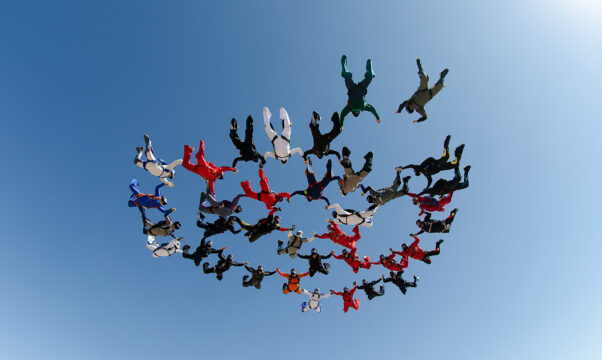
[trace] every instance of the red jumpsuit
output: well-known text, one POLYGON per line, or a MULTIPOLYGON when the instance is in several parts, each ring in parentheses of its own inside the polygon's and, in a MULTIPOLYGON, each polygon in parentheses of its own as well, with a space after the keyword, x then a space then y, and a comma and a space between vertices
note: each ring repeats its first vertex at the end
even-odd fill
POLYGON ((425 251, 418 246, 418 244, 420 240, 417 236, 413 236, 415 240, 415 241, 399 254, 405 254, 406 258, 406 260, 408 256, 414 259, 422 261, 426 255, 425 251))
POLYGON ((419 214, 420 217, 425 212, 431 212, 438 211, 442 212, 445 211, 445 206, 451 202, 453 194, 453 190, 450 194, 438 200, 432 197, 428 196, 419 196, 414 193, 408 193, 409 196, 418 200, 418 204, 421 211, 419 214))
POLYGON ((274 206, 277 203, 281 201, 285 198, 290 201, 290 194, 285 192, 281 193, 276 193, 271 191, 269 187, 268 180, 265 175, 263 169, 259 169, 260 184, 261 190, 259 193, 252 191, 251 186, 249 181, 241 182, 241 186, 246 196, 263 202, 268 210, 272 210, 269 214, 273 214, 276 210, 274 206))
POLYGON ((199 175, 208 182, 209 192, 213 195, 215 195, 214 188, 214 184, 217 179, 222 177, 222 174, 227 171, 236 171, 235 168, 225 166, 219 167, 212 163, 205 160, 204 153, 204 143, 201 139, 199 147, 199 150, 196 155, 197 165, 191 163, 190 159, 192 152, 192 148, 187 145, 184 146, 184 154, 182 166, 188 170, 199 175))
POLYGON ((339 227, 336 223, 331 220, 330 219, 328 227, 329 232, 321 235, 316 234, 316 237, 323 239, 330 239, 334 242, 350 249, 354 249, 356 243, 361 237, 359 230, 359 225, 356 225, 353 229, 354 236, 350 236, 345 234, 339 227))
POLYGON ((347 292, 333 292, 333 294, 344 297, 343 298, 344 303, 344 307, 343 311, 346 313, 350 307, 356 310, 358 310, 360 305, 360 300, 358 299, 353 299, 353 295, 355 291, 357 288, 357 286, 354 286, 354 288, 347 292))
POLYGON ((403 271, 403 269, 407 268, 409 264, 408 255, 403 252, 391 252, 393 253, 382 261, 373 262, 370 264, 376 265, 381 264, 386 268, 392 271, 403 271), (399 254, 402 258, 400 263, 395 262, 394 257, 399 254))
POLYGON ((351 252, 346 257, 343 255, 338 255, 334 254, 333 257, 340 260, 342 259, 349 265, 350 265, 354 273, 358 273, 360 268, 370 269, 371 267, 370 258, 367 256, 364 257, 364 261, 360 261, 356 253, 356 248, 353 248, 351 252))

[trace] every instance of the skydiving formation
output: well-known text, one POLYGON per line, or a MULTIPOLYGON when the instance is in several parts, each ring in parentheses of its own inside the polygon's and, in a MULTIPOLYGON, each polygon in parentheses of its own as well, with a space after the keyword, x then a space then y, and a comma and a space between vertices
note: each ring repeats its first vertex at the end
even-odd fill
MULTIPOLYGON (((431 257, 440 255, 443 239, 429 239, 430 234, 449 234, 458 209, 454 208, 448 215, 436 216, 433 212, 445 212, 455 192, 469 187, 468 174, 472 166, 465 165, 461 174, 460 164, 465 144, 455 147, 454 159, 450 161, 449 145, 452 135, 445 137, 441 158, 430 157, 404 166, 385 165, 388 173, 395 170, 395 179, 389 187, 378 188, 376 183, 387 180, 367 178, 373 169, 374 154, 370 149, 370 129, 365 129, 366 142, 353 143, 354 150, 364 155, 364 166, 356 172, 352 167, 351 150, 346 146, 338 147, 337 142, 346 140, 343 125, 346 116, 351 112, 355 118, 365 111, 371 112, 379 124, 381 120, 374 106, 366 101, 368 88, 375 76, 371 59, 367 59, 365 77, 357 84, 347 66, 347 55, 342 55, 341 66, 348 97, 346 106, 340 112, 334 111, 331 117, 332 127, 326 134, 320 131, 321 114, 313 110, 309 124, 312 144, 291 148, 292 122, 285 108, 280 108, 281 135, 275 131, 271 121, 272 115, 268 107, 261 108, 267 140, 255 143, 253 118, 250 114, 246 120, 243 140, 238 135, 239 125, 235 117, 229 121, 229 137, 234 147, 226 159, 212 159, 217 163, 232 162, 232 166, 218 166, 206 160, 204 140, 200 140, 195 165, 190 161, 195 148, 185 144, 183 158, 168 163, 156 156, 149 136, 144 134, 145 147, 136 147, 135 165, 147 171, 156 185, 154 194, 141 193, 138 179, 131 179, 128 207, 137 207, 142 217, 142 232, 145 237, 145 245, 155 259, 170 258, 177 254, 192 261, 200 274, 214 274, 220 282, 229 270, 242 272, 242 287, 253 287, 262 293, 268 291, 262 284, 272 282, 276 273, 287 280, 282 284, 283 302, 301 293, 310 297, 301 303, 301 312, 322 313, 321 302, 333 294, 342 297, 344 314, 350 309, 360 310, 360 299, 354 297, 357 289, 364 290, 357 294, 367 297, 369 306, 378 296, 400 296, 397 291, 385 291, 385 285, 392 282, 405 296, 408 288, 417 288, 418 275, 410 282, 403 278, 404 271, 432 264, 431 257), (197 217, 197 243, 183 245, 182 222, 190 215, 179 220, 162 193, 163 186, 174 188, 175 167, 181 164, 187 170, 200 176, 205 183, 200 193, 197 217), (232 243, 246 239, 245 246, 258 246, 254 242, 261 238, 266 244, 272 241, 270 256, 289 255, 280 258, 297 264, 287 274, 265 260, 260 261, 273 271, 264 270, 264 265, 249 266, 244 253, 224 255, 226 248, 219 243, 229 238, 232 243), (417 206, 420 211, 415 222, 418 229, 410 234, 414 242, 400 244, 398 237, 376 238, 372 229, 377 226, 396 228, 391 234, 398 234, 399 224, 387 224, 383 219, 375 226, 374 217, 379 210, 379 219, 387 218, 386 212, 401 217, 411 216, 395 206, 417 206), (280 192, 271 190, 266 171, 274 181, 276 163, 267 164, 266 159, 273 158, 285 165, 295 153, 304 159, 307 186, 303 191, 301 184, 275 184, 280 192), (294 226, 282 227, 295 222, 287 208, 294 205, 303 206, 308 210, 302 217, 311 215, 307 202, 289 200, 299 195, 305 197, 306 201, 322 200, 327 204, 320 215, 328 224, 326 233, 318 234, 315 230, 324 225, 301 225, 310 238, 294 226), (315 282, 315 276, 340 284, 332 288, 341 288, 338 269, 354 276, 362 271, 362 277, 353 282, 353 289, 343 285, 343 290, 323 293, 317 288, 312 291, 301 287, 301 282, 315 282), (228 171, 240 176, 236 166, 245 162, 244 168, 252 167, 239 181, 242 190, 231 194, 216 190, 215 184, 228 171), (376 256, 361 248, 367 242, 389 248, 389 253, 376 256), (338 182, 339 190, 327 190, 341 195, 333 204, 324 194, 329 184, 334 181, 338 182), (312 167, 312 160, 318 166, 326 166, 324 176, 318 182, 312 167), (254 178, 255 165, 259 179, 259 191, 253 191, 250 178, 254 178), (364 205, 347 204, 351 197, 361 198, 364 205), (311 242, 316 247, 302 251, 303 244, 311 242), (419 235, 424 236, 425 250, 421 248, 419 235), (258 147, 272 149, 262 155, 258 147), (413 170, 414 176, 404 176, 408 169, 413 170), (366 239, 361 242, 360 225, 366 239), (418 188, 417 182, 426 182, 426 186, 418 188), (260 207, 248 198, 264 203, 260 207), (341 261, 323 262, 331 257, 341 261), (157 237, 170 238, 161 243, 157 237), (337 158, 338 163, 333 163, 331 155, 337 158), (315 241, 316 237, 331 241, 315 241), (333 244, 344 247, 339 251, 333 244), (281 232, 288 232, 285 240, 281 232)), ((413 122, 421 122, 427 119, 426 104, 443 89, 448 69, 441 71, 439 79, 431 88, 419 58, 417 62, 420 85, 411 97, 401 103, 397 111, 417 112, 422 116, 413 122)), ((286 166, 286 175, 292 183, 302 174, 295 164, 286 166)), ((199 192, 193 192, 186 199, 198 199, 199 192)), ((208 148, 210 154, 216 150, 208 148)))

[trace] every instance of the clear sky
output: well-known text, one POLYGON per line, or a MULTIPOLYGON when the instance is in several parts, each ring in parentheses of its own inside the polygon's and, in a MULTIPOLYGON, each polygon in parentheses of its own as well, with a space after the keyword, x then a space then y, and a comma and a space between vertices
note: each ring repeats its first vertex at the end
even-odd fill
MULTIPOLYGON (((0 147, 5 160, 3 187, 4 251, 0 252, 0 270, 4 273, 0 301, 0 357, 6 359, 83 359, 250 358, 280 359, 329 358, 518 359, 600 359, 602 331, 599 208, 602 54, 602 4, 589 0, 429 1, 130 1, 31 1, 4 1, 0 5, 0 147), (470 189, 456 193, 451 206, 461 209, 433 265, 412 262, 405 276, 420 275, 419 286, 404 296, 389 283, 384 297, 369 301, 360 291, 361 309, 344 315, 339 297, 324 300, 322 314, 299 312, 304 296, 281 294, 282 277, 265 278, 262 290, 241 287, 242 269, 234 268, 220 282, 179 257, 153 259, 144 244, 138 210, 127 207, 129 180, 139 178, 142 190, 150 193, 158 181, 133 164, 136 146, 143 146, 143 133, 149 133, 159 156, 169 161, 182 156, 183 145, 205 140, 208 160, 225 165, 238 155, 227 137, 229 120, 254 115, 256 143, 261 152, 271 149, 261 125, 261 107, 287 107, 293 123, 292 146, 312 147, 308 124, 312 109, 321 113, 328 129, 330 114, 343 108, 347 97, 338 61, 344 52, 356 79, 363 75, 366 58, 372 58, 376 74, 367 98, 382 115, 381 125, 368 114, 347 118, 343 134, 332 145, 351 147, 354 166, 359 169, 368 150, 375 152, 374 170, 364 182, 375 187, 389 186, 394 176, 393 167, 440 155, 444 136, 452 134, 451 148, 465 142, 463 165, 472 164, 470 189), (445 88, 428 107, 429 119, 420 125, 410 123, 417 115, 393 114, 399 103, 413 92, 419 83, 414 62, 419 56, 433 83, 443 68, 450 67, 445 88)), ((406 197, 387 204, 376 215, 374 228, 362 230, 358 253, 374 257, 409 240, 418 211, 406 197)), ((202 183, 198 176, 178 167, 174 189, 165 190, 187 243, 196 246, 202 235, 194 223, 202 183)), ((277 232, 250 245, 242 236, 226 235, 213 241, 254 266, 306 269, 305 261, 275 255, 276 241, 285 235, 277 232)), ((307 234, 326 229, 324 205, 295 198, 283 208, 283 226, 295 224, 307 234)), ((339 290, 355 280, 379 278, 380 268, 354 275, 344 263, 331 259, 332 274, 301 280, 304 287, 339 290)), ((284 166, 271 159, 265 169, 275 190, 292 191, 306 187, 303 161, 297 157, 284 166)), ((220 199, 240 193, 239 181, 249 180, 257 188, 256 163, 243 163, 216 185, 220 199)), ((335 184, 325 192, 333 200, 358 210, 366 205, 357 192, 342 199, 335 184)), ((265 208, 250 200, 243 200, 242 218, 250 223, 265 215, 265 208)), ((313 242, 322 253, 339 248, 326 240, 313 242)), ((422 236, 424 248, 432 248, 439 235, 422 236)), ((426 182, 413 176, 410 189, 419 191, 426 182)), ((325 160, 313 162, 318 177, 324 172, 325 160)))

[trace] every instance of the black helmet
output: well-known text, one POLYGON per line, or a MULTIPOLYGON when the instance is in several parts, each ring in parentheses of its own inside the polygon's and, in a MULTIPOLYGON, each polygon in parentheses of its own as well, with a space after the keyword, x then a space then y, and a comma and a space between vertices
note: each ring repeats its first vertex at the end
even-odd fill
POLYGON ((179 229, 181 227, 181 223, 178 221, 177 221, 173 223, 175 229, 179 229))

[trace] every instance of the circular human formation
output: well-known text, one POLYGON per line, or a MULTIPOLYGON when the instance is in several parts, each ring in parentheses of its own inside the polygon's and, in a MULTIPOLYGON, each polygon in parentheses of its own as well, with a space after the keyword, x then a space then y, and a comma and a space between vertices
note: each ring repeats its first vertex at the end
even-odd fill
MULTIPOLYGON (((195 164, 190 161, 195 148, 185 144, 183 158, 167 163, 156 156, 149 135, 144 135, 145 147, 138 147, 134 163, 162 181, 152 194, 142 193, 138 188, 140 184, 135 178, 130 182, 131 196, 127 206, 138 208, 142 216, 143 232, 147 237, 146 245, 155 257, 167 257, 178 253, 202 267, 204 274, 215 273, 218 280, 233 266, 243 266, 251 275, 244 275, 241 282, 244 287, 254 286, 259 290, 264 277, 277 273, 286 279, 282 289, 283 294, 304 292, 310 298, 301 305, 302 312, 310 310, 321 311, 320 301, 332 294, 343 297, 343 311, 347 312, 349 308, 359 310, 360 300, 353 297, 356 289, 364 290, 369 300, 385 294, 382 283, 377 291, 374 287, 380 282, 393 282, 404 295, 408 288, 417 286, 418 277, 414 276, 411 282, 401 277, 411 258, 430 265, 432 256, 439 255, 442 239, 437 241, 433 250, 423 250, 419 245, 421 233, 448 233, 458 209, 453 209, 445 219, 437 220, 432 218, 431 212, 444 212, 455 191, 467 188, 470 166, 464 167, 463 177, 459 171, 464 144, 455 148, 454 159, 450 161, 449 143, 452 136, 446 136, 443 145, 443 154, 440 158, 429 157, 420 163, 395 167, 395 177, 391 186, 377 189, 364 185, 363 181, 372 170, 373 152, 365 154, 363 167, 358 171, 353 171, 350 149, 344 145, 340 153, 330 147, 331 142, 342 133, 345 117, 351 112, 356 118, 363 111, 370 111, 380 124, 380 117, 374 107, 366 102, 367 89, 375 76, 370 59, 366 64, 366 72, 362 81, 355 83, 347 67, 347 57, 342 55, 342 73, 348 92, 348 102, 340 114, 336 112, 331 116, 332 130, 324 135, 320 131, 321 116, 314 111, 309 125, 313 139, 313 147, 305 152, 299 147, 291 149, 291 122, 285 108, 280 109, 279 116, 282 121, 282 132, 278 135, 271 123, 272 114, 267 107, 263 107, 264 129, 274 150, 261 155, 256 148, 253 139, 253 119, 250 115, 246 121, 244 141, 239 138, 237 119, 231 119, 229 136, 240 155, 233 160, 232 167, 215 165, 205 159, 204 141, 200 141, 195 164), (416 221, 419 231, 410 235, 413 241, 397 250, 390 248, 389 256, 381 254, 377 261, 357 255, 356 243, 361 239, 360 226, 371 227, 376 211, 388 202, 404 196, 409 196, 425 217, 416 221), (273 271, 265 271, 261 265, 254 269, 245 262, 235 262, 232 254, 224 255, 225 248, 215 249, 210 237, 229 231, 235 234, 243 231, 250 243, 274 231, 288 231, 288 242, 278 241, 276 253, 308 260, 309 268, 306 273, 297 273, 293 268, 288 274, 277 268, 273 271), (167 198, 160 192, 164 186, 174 187, 175 167, 179 165, 202 177, 208 187, 201 195, 197 224, 204 232, 199 246, 192 252, 189 245, 181 245, 181 238, 174 235, 182 224, 169 218, 176 208, 167 208, 167 198), (278 203, 298 195, 304 196, 307 201, 323 200, 332 211, 332 218, 328 219, 327 232, 305 237, 303 231, 281 226, 278 203), (321 293, 319 289, 307 290, 301 287, 301 278, 319 273, 329 275, 331 264, 321 261, 332 257, 348 264, 354 273, 376 266, 385 267, 390 273, 372 281, 363 280, 359 286, 353 281, 353 288, 321 293), (303 157, 306 167, 307 189, 291 192, 274 192, 262 167, 270 156, 284 164, 296 153, 303 157), (243 192, 230 200, 218 200, 214 185, 229 170, 237 173, 236 164, 241 161, 259 163, 259 191, 254 191, 249 179, 240 183, 243 192), (338 184, 343 197, 359 189, 369 204, 366 210, 345 209, 337 203, 333 204, 323 194, 326 187, 335 180, 338 184), (265 204, 269 214, 254 224, 247 223, 238 216, 243 210, 239 203, 242 198, 255 199, 265 204), (316 238, 327 239, 344 247, 340 255, 333 251, 324 255, 313 249, 309 255, 298 254, 303 244, 316 238), (344 169, 341 175, 335 175, 331 158, 327 159, 325 176, 318 182, 314 174, 310 154, 320 159, 333 154, 344 169), (410 193, 409 184, 410 176, 400 177, 403 169, 411 169, 416 176, 426 176, 427 186, 419 193, 410 193), (155 223, 146 216, 146 209, 156 209, 164 213, 164 219, 155 223), (441 178, 433 183, 433 175, 451 169, 455 173, 451 180, 441 178), (217 254, 218 263, 202 262, 212 254, 217 254), (157 236, 173 238, 168 243, 160 243, 155 240, 157 236), (342 229, 343 225, 352 226, 351 235, 342 229), (218 216, 214 221, 207 220, 207 215, 218 216)), ((443 70, 438 81, 430 88, 419 58, 417 61, 420 85, 410 98, 400 103, 397 113, 405 109, 409 113, 417 112, 422 116, 412 122, 420 122, 428 119, 424 106, 443 88, 448 69, 443 70)))

